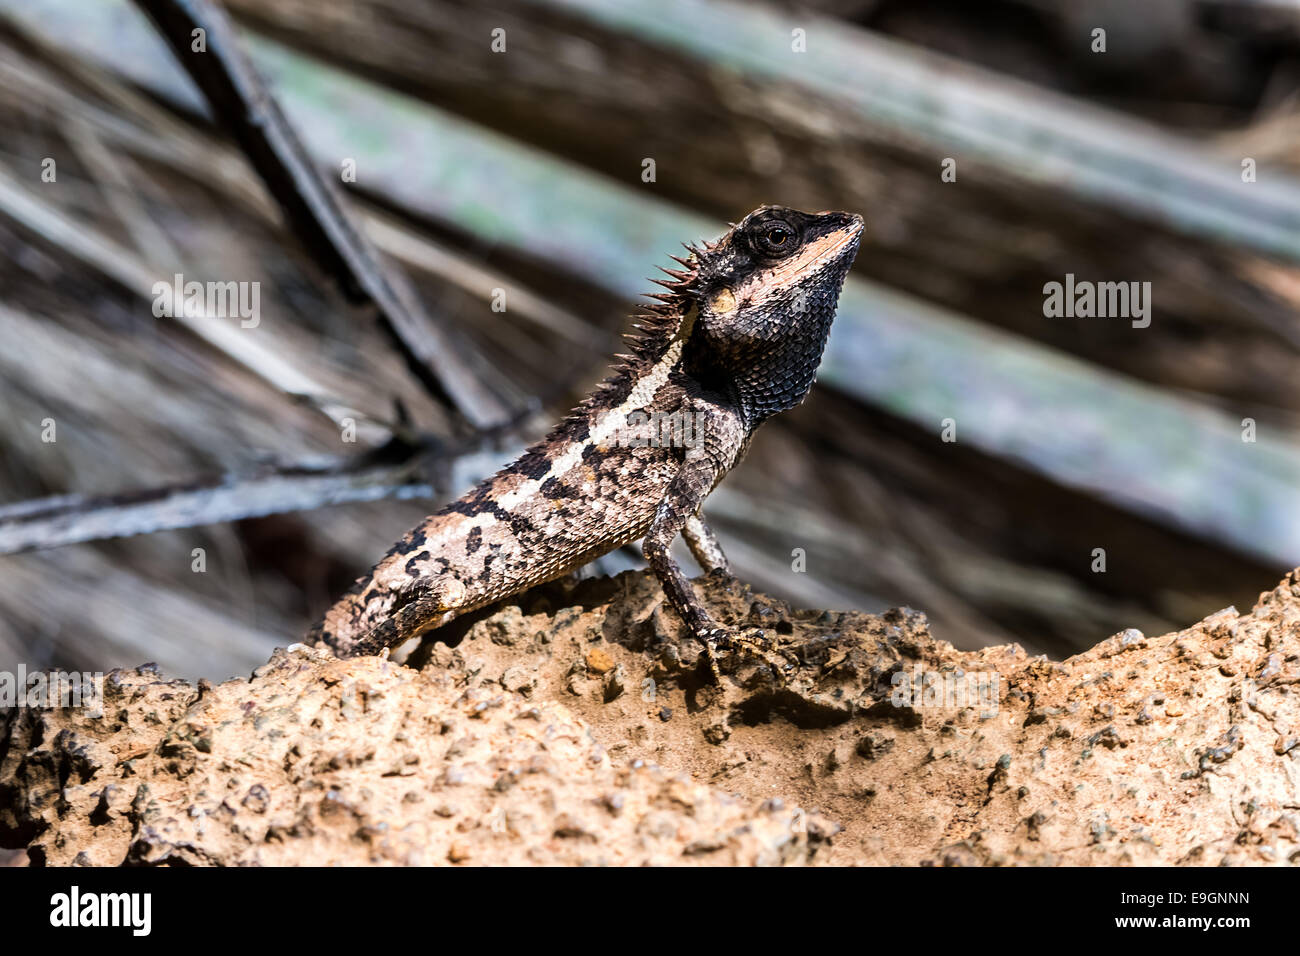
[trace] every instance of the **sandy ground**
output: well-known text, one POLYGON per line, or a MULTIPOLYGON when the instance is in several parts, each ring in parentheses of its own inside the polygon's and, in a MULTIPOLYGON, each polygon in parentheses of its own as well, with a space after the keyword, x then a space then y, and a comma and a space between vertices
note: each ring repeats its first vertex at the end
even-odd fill
POLYGON ((1282 864, 1300 862, 1300 577, 1295 571, 1245 615, 1228 608, 1183 631, 1152 638, 1127 630, 1064 662, 1028 657, 1015 645, 962 653, 931 637, 924 615, 902 608, 880 616, 792 610, 719 574, 697 583, 722 620, 760 627, 792 667, 779 681, 766 661, 739 653, 724 660, 725 687, 713 687, 653 579, 631 571, 616 578, 549 587, 452 627, 455 644, 419 647, 401 664, 374 658, 340 661, 311 648, 280 651, 249 679, 194 686, 145 667, 108 675, 102 719, 81 711, 16 708, 0 721, 0 845, 26 849, 33 864, 356 864, 1282 864))

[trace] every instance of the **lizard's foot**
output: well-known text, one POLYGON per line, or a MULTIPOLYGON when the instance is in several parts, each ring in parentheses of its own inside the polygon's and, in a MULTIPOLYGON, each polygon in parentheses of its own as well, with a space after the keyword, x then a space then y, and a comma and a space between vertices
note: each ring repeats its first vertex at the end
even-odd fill
POLYGON ((722 684, 717 662, 717 650, 743 650, 765 661, 771 669, 775 678, 782 684, 795 666, 794 661, 776 650, 776 645, 763 630, 754 628, 738 629, 729 629, 715 626, 702 631, 698 636, 705 649, 705 656, 715 683, 722 684))
POLYGON ((725 629, 718 627, 712 627, 698 632, 696 636, 703 646, 705 658, 714 684, 721 687, 723 684, 717 660, 717 651, 728 639, 728 635, 725 629))

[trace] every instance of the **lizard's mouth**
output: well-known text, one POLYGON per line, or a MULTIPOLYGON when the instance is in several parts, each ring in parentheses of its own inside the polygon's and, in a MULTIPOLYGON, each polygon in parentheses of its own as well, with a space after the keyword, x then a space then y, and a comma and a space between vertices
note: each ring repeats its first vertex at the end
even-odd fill
POLYGON ((850 221, 842 231, 843 238, 836 248, 841 250, 851 244, 853 253, 855 254, 865 228, 865 222, 862 216, 857 214, 844 214, 851 217, 850 221))
POLYGON ((865 228, 865 220, 861 215, 834 211, 820 212, 818 216, 838 217, 843 223, 829 235, 842 234, 843 238, 842 243, 852 242, 857 243, 860 239, 865 228))
POLYGON ((799 276, 817 272, 845 256, 852 258, 856 253, 864 227, 864 220, 860 215, 843 213, 829 213, 824 215, 841 217, 844 222, 810 241, 795 255, 775 266, 768 274, 768 281, 778 285, 793 283, 799 276))

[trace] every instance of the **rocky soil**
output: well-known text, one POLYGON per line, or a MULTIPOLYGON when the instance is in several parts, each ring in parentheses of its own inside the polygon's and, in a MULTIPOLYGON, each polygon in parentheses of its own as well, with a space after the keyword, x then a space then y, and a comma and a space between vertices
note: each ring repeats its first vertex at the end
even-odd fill
POLYGON ((903 608, 876 615, 792 610, 718 573, 697 583, 722 620, 761 629, 790 668, 778 678, 769 662, 738 651, 724 660, 725 687, 715 688, 653 580, 640 573, 544 588, 445 630, 443 643, 415 648, 402 663, 374 658, 341 661, 310 647, 279 651, 249 679, 194 686, 148 666, 109 674, 102 718, 71 710, 13 709, 0 718, 0 846, 24 849, 35 864, 898 864, 1283 864, 1300 862, 1300 572, 1293 572, 1246 614, 1226 609, 1183 631, 1152 638, 1127 630, 1064 662, 1028 657, 1015 645, 962 653, 931 636, 924 615, 903 608))

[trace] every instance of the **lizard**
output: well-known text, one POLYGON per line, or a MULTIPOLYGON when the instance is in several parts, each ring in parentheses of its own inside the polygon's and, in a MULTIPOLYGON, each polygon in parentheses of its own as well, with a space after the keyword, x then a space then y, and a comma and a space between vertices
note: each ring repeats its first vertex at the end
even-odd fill
POLYGON ((752 211, 717 241, 685 245, 687 257, 671 256, 682 268, 664 269, 663 293, 650 293, 609 376, 565 418, 518 459, 412 529, 324 615, 306 641, 324 644, 341 657, 377 654, 468 613, 577 569, 602 555, 641 539, 644 558, 691 635, 701 643, 713 680, 721 684, 716 653, 747 646, 778 667, 759 635, 722 627, 703 605, 669 548, 680 533, 703 571, 730 570, 721 544, 700 513, 705 498, 745 455, 756 430, 767 418, 801 404, 813 385, 848 270, 856 255, 864 224, 857 214, 831 211, 812 214, 770 204, 752 211))

